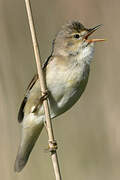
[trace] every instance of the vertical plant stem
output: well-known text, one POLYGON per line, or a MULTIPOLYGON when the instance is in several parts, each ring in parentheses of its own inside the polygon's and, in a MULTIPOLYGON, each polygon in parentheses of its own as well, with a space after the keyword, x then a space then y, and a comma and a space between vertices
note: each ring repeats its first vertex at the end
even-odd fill
MULTIPOLYGON (((25 2, 28 18, 30 28, 32 39, 34 51, 37 67, 40 83, 40 85, 43 97, 45 95, 47 90, 45 81, 42 69, 42 63, 41 61, 39 48, 36 35, 34 23, 33 18, 31 4, 30 5, 30 0, 25 0, 25 2)), ((43 102, 43 103, 45 114, 47 129, 49 141, 48 140, 49 144, 49 146, 52 150, 53 146, 53 145, 55 141, 53 131, 52 124, 51 122, 49 109, 48 105, 48 101, 46 98, 43 102)), ((56 149, 53 150, 55 151, 51 151, 51 157, 54 169, 54 173, 55 173, 56 180, 60 180, 62 179, 61 177, 59 165, 56 149)))

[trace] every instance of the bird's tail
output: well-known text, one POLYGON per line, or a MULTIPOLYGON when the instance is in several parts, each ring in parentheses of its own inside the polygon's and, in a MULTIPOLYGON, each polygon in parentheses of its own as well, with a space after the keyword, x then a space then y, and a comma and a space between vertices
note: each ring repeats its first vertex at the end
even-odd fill
POLYGON ((33 148, 35 143, 36 143, 36 141, 38 138, 42 130, 44 124, 43 123, 42 121, 39 125, 30 127, 31 126, 27 127, 24 127, 24 125, 22 131, 22 136, 21 141, 17 155, 15 162, 14 169, 16 172, 20 172, 23 169, 27 162, 30 154, 33 148))

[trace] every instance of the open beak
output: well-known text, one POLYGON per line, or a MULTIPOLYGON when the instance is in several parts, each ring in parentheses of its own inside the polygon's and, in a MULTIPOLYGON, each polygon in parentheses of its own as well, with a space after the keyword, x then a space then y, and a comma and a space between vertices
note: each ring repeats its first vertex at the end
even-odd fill
POLYGON ((88 28, 88 33, 85 37, 85 39, 88 43, 95 42, 105 41, 105 39, 88 39, 88 38, 92 33, 93 35, 93 31, 94 32, 102 26, 102 23, 101 25, 97 25, 96 27, 89 29, 88 28))

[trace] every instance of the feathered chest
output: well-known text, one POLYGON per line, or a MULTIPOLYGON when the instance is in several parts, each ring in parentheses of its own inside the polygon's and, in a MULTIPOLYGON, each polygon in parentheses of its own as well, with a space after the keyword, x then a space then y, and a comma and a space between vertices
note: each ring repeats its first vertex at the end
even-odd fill
POLYGON ((88 77, 89 69, 89 65, 83 62, 84 63, 80 63, 76 60, 72 62, 59 62, 61 63, 55 62, 56 61, 50 63, 47 70, 46 74, 46 78, 47 86, 53 97, 56 101, 57 101, 63 97, 64 96, 68 94, 72 94, 78 90, 79 92, 80 84, 80 83, 88 77))

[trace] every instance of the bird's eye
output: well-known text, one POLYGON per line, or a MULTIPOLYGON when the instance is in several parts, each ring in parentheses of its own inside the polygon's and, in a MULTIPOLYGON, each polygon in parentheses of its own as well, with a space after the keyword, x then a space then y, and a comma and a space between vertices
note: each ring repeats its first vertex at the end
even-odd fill
POLYGON ((74 37, 74 38, 79 39, 80 37, 80 35, 79 34, 75 34, 74 37))

